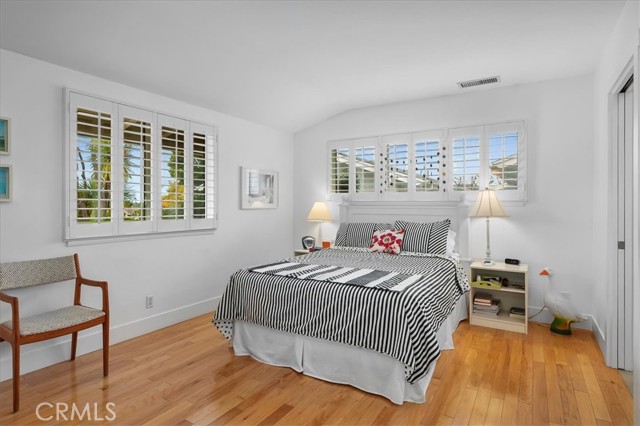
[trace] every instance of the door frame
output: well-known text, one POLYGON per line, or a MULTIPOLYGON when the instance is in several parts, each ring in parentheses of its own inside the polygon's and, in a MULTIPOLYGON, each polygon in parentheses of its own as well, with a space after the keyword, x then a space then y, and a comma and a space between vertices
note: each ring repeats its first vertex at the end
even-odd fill
MULTIPOLYGON (((633 165, 632 178, 634 183, 633 194, 634 198, 633 205, 633 219, 635 224, 640 224, 640 112, 640 85, 638 81, 640 74, 640 44, 639 44, 635 60, 634 107, 633 161, 633 165)), ((634 405, 634 419, 640 419, 640 327, 635 320, 636 324, 633 333, 633 385, 634 405)), ((640 313, 640 256, 636 255, 633 264, 634 284, 633 282, 634 300, 633 304, 635 313, 640 313)), ((633 246, 636 254, 640 254, 640 226, 636 226, 633 233, 633 246)))
MULTIPOLYGON (((618 188, 617 184, 618 174, 618 95, 623 90, 630 78, 638 75, 636 71, 636 60, 632 57, 628 62, 609 92, 608 106, 609 114, 609 137, 608 192, 607 232, 606 245, 608 295, 607 306, 606 333, 605 345, 606 349, 605 358, 607 366, 618 368, 618 314, 617 310, 618 292, 618 269, 617 265, 618 253, 617 243, 618 239, 618 188)), ((636 77, 636 84, 634 84, 634 126, 633 145, 637 148, 637 102, 638 85, 636 77)), ((633 150, 634 162, 632 174, 634 180, 637 173, 637 150, 633 150)), ((634 267, 634 300, 638 297, 637 273, 634 267)), ((637 253, 638 244, 632 241, 627 244, 637 253)), ((634 218, 637 213, 637 206, 634 204, 634 218)), ((634 334, 634 349, 637 345, 637 339, 634 334)), ((637 356, 637 351, 634 355, 634 363, 637 356)), ((638 196, 634 194, 635 204, 638 196)), ((636 326, 633 334, 637 333, 636 326)), ((637 235, 637 228, 633 232, 637 235)))

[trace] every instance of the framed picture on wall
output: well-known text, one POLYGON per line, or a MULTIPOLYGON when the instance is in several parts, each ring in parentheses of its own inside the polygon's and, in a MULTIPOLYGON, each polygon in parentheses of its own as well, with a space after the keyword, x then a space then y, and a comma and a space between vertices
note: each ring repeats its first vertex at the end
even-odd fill
POLYGON ((10 122, 9 118, 0 117, 0 155, 8 155, 10 152, 10 122))
POLYGON ((277 171, 241 167, 242 182, 241 189, 241 209, 274 209, 278 207, 278 188, 279 184, 277 171))
POLYGON ((5 165, 0 166, 0 202, 7 202, 11 200, 11 187, 12 183, 11 170, 11 166, 5 165))

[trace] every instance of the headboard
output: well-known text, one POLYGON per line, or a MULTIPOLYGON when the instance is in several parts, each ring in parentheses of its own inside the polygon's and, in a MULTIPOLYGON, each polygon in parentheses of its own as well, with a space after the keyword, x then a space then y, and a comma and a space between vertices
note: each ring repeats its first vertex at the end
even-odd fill
POLYGON ((456 247, 455 251, 459 253, 461 260, 469 259, 469 206, 456 202, 446 203, 420 202, 400 202, 396 201, 382 202, 344 200, 339 204, 340 212, 339 222, 367 222, 394 223, 396 219, 414 222, 431 222, 443 220, 448 218, 452 221, 450 229, 456 232, 456 247))

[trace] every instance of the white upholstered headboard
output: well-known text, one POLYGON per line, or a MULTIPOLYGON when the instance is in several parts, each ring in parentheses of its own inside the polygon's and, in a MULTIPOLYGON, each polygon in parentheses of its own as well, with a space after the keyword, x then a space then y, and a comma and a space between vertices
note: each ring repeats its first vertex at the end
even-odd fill
POLYGON ((443 220, 448 218, 452 221, 450 229, 456 232, 456 252, 460 254, 460 260, 469 260, 469 206, 458 202, 447 203, 411 202, 375 202, 343 200, 339 205, 340 209, 340 222, 368 222, 393 223, 397 220, 401 220, 426 223, 443 220))

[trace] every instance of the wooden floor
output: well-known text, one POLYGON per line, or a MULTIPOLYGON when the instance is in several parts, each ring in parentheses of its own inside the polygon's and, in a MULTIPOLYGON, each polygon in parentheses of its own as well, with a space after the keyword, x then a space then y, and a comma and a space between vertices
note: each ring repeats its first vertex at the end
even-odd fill
MULTIPOLYGON (((25 375, 22 379, 23 394, 21 412, 11 415, 11 381, 0 382, 0 425, 44 425, 36 416, 36 406, 41 402, 75 404, 82 410, 89 403, 93 421, 72 421, 54 417, 45 424, 135 425, 282 424, 290 425, 313 424, 379 425, 440 424, 514 424, 621 425, 632 423, 632 399, 618 372, 606 367, 592 335, 583 331, 576 331, 573 336, 552 335, 543 324, 530 324, 528 336, 461 324, 455 334, 456 350, 444 351, 438 362, 425 404, 394 405, 385 399, 347 386, 328 383, 299 374, 289 369, 266 366, 247 357, 234 357, 223 338, 210 323, 210 314, 113 346, 110 377, 101 377, 100 352, 96 352, 25 375), (109 402, 117 417, 110 423, 111 412, 106 409, 109 402)), ((54 410, 46 407, 40 411, 41 418, 55 416, 54 410)))

